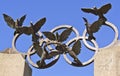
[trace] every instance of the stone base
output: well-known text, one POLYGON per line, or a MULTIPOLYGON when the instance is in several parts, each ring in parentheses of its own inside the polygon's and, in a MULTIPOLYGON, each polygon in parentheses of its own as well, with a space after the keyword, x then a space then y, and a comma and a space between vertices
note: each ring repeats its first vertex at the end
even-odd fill
POLYGON ((96 55, 96 59, 94 61, 94 76, 120 76, 120 45, 119 40, 115 45, 110 47, 111 48, 101 49, 100 48, 100 52, 96 55))
POLYGON ((0 53, 0 76, 32 76, 32 70, 31 69, 25 61, 25 60, 21 54, 10 54, 0 53))

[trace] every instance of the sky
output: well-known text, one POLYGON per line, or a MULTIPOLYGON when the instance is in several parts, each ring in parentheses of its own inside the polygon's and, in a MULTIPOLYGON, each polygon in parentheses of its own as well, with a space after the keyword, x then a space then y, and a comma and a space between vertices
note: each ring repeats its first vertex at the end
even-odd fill
MULTIPOLYGON (((97 20, 98 17, 94 15, 82 12, 80 9, 84 7, 89 7, 91 8, 95 6, 98 7, 100 7, 105 4, 110 3, 112 4, 112 9, 106 14, 104 15, 107 17, 108 21, 116 25, 117 28, 120 29, 119 25, 120 25, 119 21, 120 13, 119 9, 120 5, 120 1, 118 0, 49 0, 25 0, 12 0, 11 2, 7 0, 1 0, 0 3, 0 50, 2 51, 6 49, 7 48, 12 48, 12 42, 14 31, 12 28, 8 27, 3 18, 3 13, 7 14, 13 18, 14 19, 20 18, 22 16, 26 14, 27 16, 25 22, 24 20, 24 25, 27 26, 29 26, 31 21, 34 23, 41 18, 46 17, 46 22, 40 31, 49 31, 55 27, 59 25, 64 25, 62 24, 70 25, 77 29, 79 31, 80 35, 82 35, 85 28, 84 22, 82 18, 82 17, 86 17, 90 23, 91 23, 97 20)), ((57 63, 51 67, 50 67, 46 69, 37 69, 33 67, 30 64, 30 66, 32 69, 32 76, 74 76, 94 76, 94 63, 84 67, 75 67, 70 65, 64 60, 63 56, 61 56, 57 63)), ((114 38, 114 31, 110 28, 106 26, 102 26, 99 32, 95 33, 96 41, 98 44, 100 48, 104 47, 111 43, 114 38)), ((31 40, 31 36, 23 35, 21 35, 19 39, 18 37, 17 44, 17 49, 21 52, 27 52, 29 48, 32 44, 31 40)), ((84 44, 82 44, 82 46, 81 53, 79 57, 82 62, 86 61, 91 58, 94 54, 95 53, 91 51, 84 46, 84 44)), ((32 56, 34 62, 38 57, 37 56, 32 56)))

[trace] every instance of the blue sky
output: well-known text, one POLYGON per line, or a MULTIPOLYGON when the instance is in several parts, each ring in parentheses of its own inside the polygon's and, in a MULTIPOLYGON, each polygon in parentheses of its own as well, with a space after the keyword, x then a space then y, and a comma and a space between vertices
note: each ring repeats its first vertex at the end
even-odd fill
MULTIPOLYGON (((89 14, 85 13, 80 10, 83 7, 91 7, 95 6, 99 7, 105 4, 110 3, 112 4, 112 9, 105 15, 108 19, 108 21, 116 25, 117 28, 120 29, 119 25, 120 25, 119 21, 120 13, 119 9, 120 5, 120 1, 118 0, 57 0, 49 0, 51 1, 45 0, 14 0, 10 1, 6 0, 2 0, 1 2, 0 0, 0 49, 1 51, 7 48, 11 48, 12 46, 12 42, 14 30, 9 27, 8 27, 3 18, 3 15, 1 14, 5 13, 16 19, 20 17, 25 14, 27 15, 24 25, 29 26, 30 21, 32 21, 34 23, 39 19, 45 17, 47 18, 47 20, 45 24, 42 28, 41 31, 48 31, 55 27, 56 26, 64 24, 73 25, 71 26, 75 27, 79 32, 81 36, 85 28, 83 19, 82 18, 82 17, 86 17, 89 21, 91 23, 98 19, 97 18, 97 17, 91 14, 89 14)), ((31 66, 30 66, 33 70, 33 74, 32 76, 55 76, 94 76, 94 63, 91 64, 85 67, 74 67, 66 63, 62 56, 61 57, 55 65, 49 68, 45 69, 37 69, 31 66)), ((99 47, 103 47, 111 43, 114 37, 114 33, 111 28, 104 26, 102 26, 100 31, 97 33, 95 33, 95 36, 99 45, 99 47)), ((21 51, 22 52, 27 52, 28 48, 32 45, 31 39, 32 38, 25 35, 21 35, 17 42, 17 49, 21 51)), ((82 53, 83 53, 80 57, 81 60, 85 61, 91 57, 94 53, 83 47, 85 46, 83 44, 82 53), (86 51, 88 52, 83 52, 86 51)), ((34 58, 32 59, 37 59, 35 58, 34 58)))

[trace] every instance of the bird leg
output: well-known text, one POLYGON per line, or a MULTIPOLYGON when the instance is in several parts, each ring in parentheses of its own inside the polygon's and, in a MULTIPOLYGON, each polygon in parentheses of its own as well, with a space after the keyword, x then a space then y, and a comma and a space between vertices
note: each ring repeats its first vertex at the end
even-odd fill
POLYGON ((96 38, 92 35, 93 36, 89 35, 88 40, 91 41, 92 39, 96 40, 96 38))

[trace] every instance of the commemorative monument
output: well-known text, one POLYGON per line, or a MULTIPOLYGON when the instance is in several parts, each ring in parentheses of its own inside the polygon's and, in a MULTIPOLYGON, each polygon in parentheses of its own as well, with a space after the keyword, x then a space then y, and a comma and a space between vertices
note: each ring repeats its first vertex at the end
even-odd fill
POLYGON ((77 29, 70 25, 61 25, 57 26, 51 30, 49 31, 40 31, 41 27, 45 24, 46 20, 46 18, 42 18, 38 20, 35 24, 32 23, 31 22, 29 27, 27 26, 23 26, 23 23, 26 17, 26 15, 24 15, 20 18, 16 20, 13 19, 13 18, 6 14, 3 14, 3 17, 8 26, 15 30, 13 39, 12 44, 12 48, 8 48, 5 50, 0 52, 0 76, 32 76, 32 70, 29 66, 28 64, 29 64, 38 69, 44 69, 48 68, 52 66, 59 60, 61 54, 62 55, 63 55, 67 63, 73 66, 75 66, 79 68, 82 67, 84 67, 94 62, 94 76, 120 76, 120 50, 120 42, 118 39, 118 30, 116 26, 107 20, 107 18, 103 15, 108 13, 112 6, 110 3, 108 3, 99 8, 96 7, 92 8, 81 8, 82 11, 86 13, 90 13, 95 15, 98 16, 98 20, 94 21, 91 25, 89 22, 87 18, 83 17, 83 21, 85 22, 85 26, 86 28, 84 31, 82 37, 79 33, 77 29), (106 26, 111 27, 115 34, 113 41, 108 45, 104 47, 100 48, 99 47, 96 40, 97 38, 93 34, 99 31, 101 26, 106 26), (23 53, 18 51, 16 47, 16 43, 17 39, 23 34, 24 34, 28 36, 31 35, 32 39, 32 45, 27 51, 23 53), (94 55, 87 61, 83 62, 78 58, 78 56, 82 50, 81 49, 82 46, 81 41, 83 42, 86 47, 87 48, 93 51, 94 51, 94 55), (33 55, 36 54, 41 58, 38 61, 34 62, 33 61, 31 58, 32 54, 33 55), (71 40, 71 34, 74 34, 75 38, 74 36, 71 40), (90 42, 94 45, 93 46, 88 43, 89 42, 90 42), (70 60, 68 56, 68 54, 71 58, 70 60), (46 61, 47 59, 47 63, 46 61))

